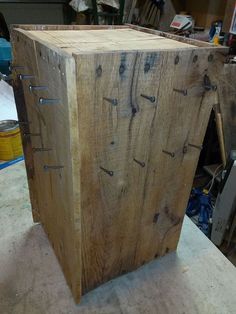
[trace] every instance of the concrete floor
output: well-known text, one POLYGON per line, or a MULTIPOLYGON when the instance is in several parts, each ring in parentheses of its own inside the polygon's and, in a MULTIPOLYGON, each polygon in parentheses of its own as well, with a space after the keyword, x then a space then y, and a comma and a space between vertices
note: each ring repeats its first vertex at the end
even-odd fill
POLYGON ((24 163, 23 162, 0 171, 0 228, 1 232, 0 243, 0 314, 113 314, 117 313, 134 314, 140 313, 161 314, 193 314, 197 313, 206 314, 234 314, 236 307, 236 269, 207 238, 203 235, 193 223, 186 217, 185 220, 180 242, 177 253, 172 253, 148 264, 133 272, 113 280, 83 296, 80 305, 75 305, 59 265, 45 234, 39 224, 33 224, 25 172, 24 163))

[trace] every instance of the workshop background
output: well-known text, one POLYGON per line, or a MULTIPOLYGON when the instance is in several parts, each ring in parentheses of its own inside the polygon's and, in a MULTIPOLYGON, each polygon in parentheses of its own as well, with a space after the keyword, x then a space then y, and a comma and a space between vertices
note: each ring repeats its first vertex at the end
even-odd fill
MULTIPOLYGON (((0 243, 0 313, 153 313, 235 313, 236 271, 236 105, 236 1, 210 0, 76 0, 36 0, 0 0, 0 180, 1 184, 0 197, 0 228, 2 232, 0 243), (172 35, 184 38, 183 42, 191 44, 190 40, 197 40, 201 48, 201 43, 210 43, 215 47, 228 47, 228 53, 220 53, 224 58, 222 75, 219 79, 220 85, 214 86, 207 76, 203 77, 205 92, 216 91, 219 103, 214 103, 207 126, 202 145, 188 144, 199 151, 199 157, 190 193, 177 253, 170 253, 156 259, 133 272, 125 274, 104 284, 84 295, 79 305, 75 304, 49 242, 40 224, 33 223, 31 209, 36 222, 37 215, 29 196, 30 172, 25 170, 25 157, 30 158, 23 143, 27 135, 35 136, 25 131, 25 122, 20 118, 24 116, 20 102, 16 103, 20 93, 14 77, 20 73, 20 65, 15 65, 13 60, 12 29, 18 24, 56 25, 70 25, 72 30, 85 25, 89 27, 107 25, 112 27, 130 24, 136 27, 145 27, 147 33, 160 36, 171 39, 172 35), (169 33, 169 37, 162 32, 169 33)), ((164 192, 166 198, 172 198, 172 183, 164 192)), ((117 107, 116 99, 106 98, 107 102, 117 107)), ((103 172, 113 177, 113 172, 101 167, 103 172)), ((174 90, 180 94, 187 95, 187 90, 174 90)), ((146 164, 134 159, 142 168, 146 164)), ((142 97, 154 102, 150 97, 141 94, 142 97)), ((163 150, 164 154, 170 155, 175 153, 163 150)), ((153 218, 158 220, 158 214, 153 218)))

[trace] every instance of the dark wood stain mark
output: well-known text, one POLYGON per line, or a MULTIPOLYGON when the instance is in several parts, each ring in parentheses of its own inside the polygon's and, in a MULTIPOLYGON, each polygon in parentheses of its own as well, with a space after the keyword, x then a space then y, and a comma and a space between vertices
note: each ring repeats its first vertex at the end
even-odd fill
POLYGON ((154 224, 157 223, 160 213, 155 213, 153 218, 153 222, 154 224))
POLYGON ((167 218, 171 221, 172 225, 173 226, 177 225, 181 221, 180 217, 175 216, 170 210, 167 206, 165 206, 164 211, 165 214, 167 218))
POLYGON ((212 62, 214 58, 212 54, 211 53, 208 57, 208 62, 212 62))
POLYGON ((198 56, 196 54, 193 58, 193 63, 196 63, 198 60, 198 56))
POLYGON ((174 63, 176 65, 179 63, 180 59, 181 58, 177 55, 175 58, 174 63))
POLYGON ((157 53, 155 52, 148 54, 147 55, 145 59, 144 66, 144 73, 148 73, 150 69, 154 66, 157 56, 157 53))
POLYGON ((121 61, 119 69, 119 73, 121 77, 121 79, 124 79, 125 78, 124 74, 126 70, 127 54, 123 52, 122 54, 121 52, 121 61))
POLYGON ((102 73, 102 67, 103 66, 99 65, 96 70, 96 73, 97 77, 101 77, 102 73))

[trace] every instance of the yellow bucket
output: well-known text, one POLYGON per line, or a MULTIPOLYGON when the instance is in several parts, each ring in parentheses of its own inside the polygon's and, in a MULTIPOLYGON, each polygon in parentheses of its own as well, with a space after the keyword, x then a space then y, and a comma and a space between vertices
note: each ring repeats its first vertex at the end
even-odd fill
POLYGON ((23 155, 23 151, 22 147, 20 131, 18 122, 14 120, 2 120, 4 121, 0 121, 0 160, 11 160, 23 155))

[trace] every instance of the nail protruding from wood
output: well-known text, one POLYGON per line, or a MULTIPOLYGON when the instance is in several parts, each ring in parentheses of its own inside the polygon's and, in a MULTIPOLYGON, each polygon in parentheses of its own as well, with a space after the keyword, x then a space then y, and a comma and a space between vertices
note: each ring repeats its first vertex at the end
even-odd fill
POLYGON ((50 148, 32 148, 33 152, 43 152, 52 151, 52 149, 50 148))
POLYGON ((140 165, 141 167, 145 167, 145 162, 142 162, 134 158, 133 157, 133 161, 140 165))
POLYGON ((187 96, 188 93, 186 89, 184 90, 174 88, 173 91, 183 94, 185 96, 187 96))
POLYGON ((46 86, 37 86, 29 85, 29 91, 31 92, 39 90, 46 90, 49 88, 46 86))
POLYGON ((39 133, 24 133, 23 136, 26 137, 32 137, 30 136, 34 137, 35 135, 35 137, 40 136, 42 135, 39 133))
POLYGON ((156 99, 155 100, 155 96, 150 96, 143 94, 140 95, 140 96, 148 100, 153 103, 154 103, 156 99))
POLYGON ((44 98, 40 97, 38 102, 39 102, 40 105, 48 105, 59 104, 60 102, 60 100, 58 99, 54 99, 44 98))
POLYGON ((9 68, 10 71, 21 69, 24 69, 24 66, 14 65, 10 65, 9 68))
POLYGON ((114 106, 117 106, 118 105, 118 101, 119 100, 115 99, 104 97, 103 99, 105 100, 114 106))
POLYGON ((197 145, 189 143, 188 146, 201 150, 202 150, 203 147, 201 145, 197 145))
POLYGON ((19 74, 19 79, 22 80, 28 80, 34 78, 34 76, 32 75, 19 74))
POLYGON ((43 169, 44 167, 44 171, 57 170, 64 168, 64 166, 60 165, 50 166, 52 165, 44 165, 43 169))
POLYGON ((165 150, 162 150, 162 152, 172 157, 173 159, 175 157, 175 153, 174 152, 170 152, 165 150))
POLYGON ((102 170, 110 176, 113 176, 114 174, 114 172, 106 169, 100 166, 101 171, 102 170))

